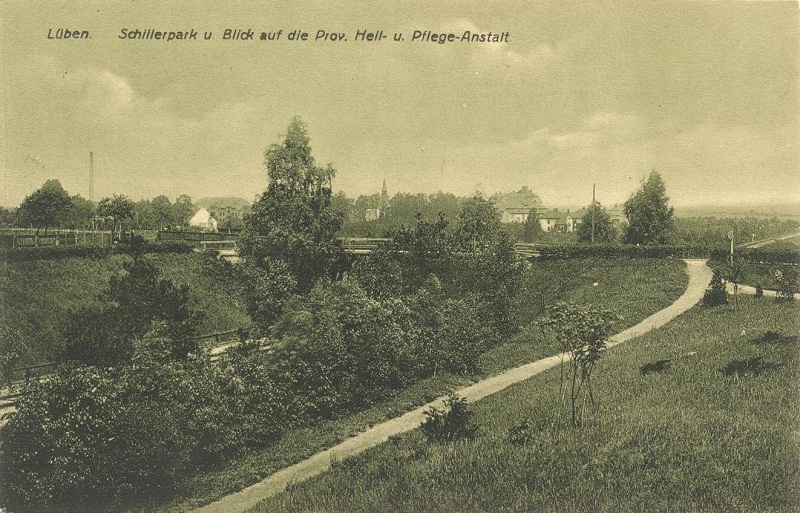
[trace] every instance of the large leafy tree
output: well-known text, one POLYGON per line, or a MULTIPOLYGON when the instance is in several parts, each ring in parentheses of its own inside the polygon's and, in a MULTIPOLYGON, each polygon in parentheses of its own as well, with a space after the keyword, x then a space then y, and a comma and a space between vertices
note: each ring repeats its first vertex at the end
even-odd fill
POLYGON ((125 274, 111 277, 105 305, 81 309, 73 313, 67 321, 64 330, 67 343, 61 359, 85 364, 107 366, 128 362, 133 356, 137 343, 147 337, 165 342, 165 351, 173 357, 180 359, 199 350, 198 342, 194 338, 197 334, 197 327, 204 317, 203 313, 190 308, 189 286, 176 286, 171 280, 159 278, 159 272, 153 263, 140 254, 131 261, 124 264, 125 274))
POLYGON ((34 226, 38 235, 41 228, 45 228, 45 235, 49 227, 59 225, 65 221, 72 203, 68 194, 58 180, 47 180, 42 187, 25 198, 19 208, 19 217, 21 224, 34 226))
POLYGON ((625 233, 623 242, 631 244, 664 244, 670 242, 674 228, 673 215, 674 209, 668 205, 665 185, 661 176, 657 171, 653 170, 637 192, 624 204, 624 211, 629 223, 625 233))
POLYGON ((172 205, 168 197, 160 195, 152 199, 150 203, 152 204, 154 227, 162 230, 166 227, 170 227, 173 223, 173 220, 175 216, 172 205))
POLYGON ((102 199, 98 204, 97 213, 99 216, 111 219, 112 223, 112 233, 116 232, 119 226, 120 230, 122 221, 132 218, 135 212, 135 205, 129 198, 123 195, 115 195, 111 197, 102 199))
POLYGON ((195 207, 193 204, 192 199, 187 195, 183 194, 178 197, 173 205, 173 214, 172 221, 183 228, 186 228, 190 219, 195 212, 195 207))
POLYGON ((501 225, 499 217, 494 206, 491 202, 479 197, 474 197, 464 203, 456 217, 456 224, 454 236, 456 245, 463 250, 474 250, 488 247, 490 243, 494 241, 500 232, 501 225))
POLYGON ((581 223, 577 228, 577 239, 581 242, 597 242, 608 243, 617 241, 617 229, 613 224, 611 218, 605 209, 600 203, 596 202, 588 207, 581 223), (594 229, 594 236, 591 234, 594 229))
POLYGON ((91 225, 91 221, 94 215, 96 208, 95 203, 85 198, 78 194, 71 197, 71 205, 65 219, 65 225, 72 228, 85 228, 91 225))
MULTIPOLYGON (((265 151, 265 163, 269 177, 267 189, 255 203, 245 222, 245 230, 240 241, 240 253, 244 258, 245 274, 259 273, 275 277, 275 273, 288 275, 282 283, 295 283, 294 290, 283 290, 287 294, 292 292, 307 293, 319 279, 336 275, 344 254, 337 234, 343 222, 344 213, 331 206, 331 189, 335 171, 330 164, 324 167, 317 166, 312 154, 306 125, 298 118, 293 118, 282 143, 272 145, 265 151)), ((281 304, 281 297, 263 299, 277 305, 281 304)), ((275 317, 261 313, 259 317, 267 319, 275 317)))

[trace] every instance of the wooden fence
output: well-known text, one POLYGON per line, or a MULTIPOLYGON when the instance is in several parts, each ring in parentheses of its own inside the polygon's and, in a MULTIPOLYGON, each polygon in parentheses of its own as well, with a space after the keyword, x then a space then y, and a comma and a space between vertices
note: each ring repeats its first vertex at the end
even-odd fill
POLYGON ((49 231, 46 235, 41 233, 37 235, 34 231, 26 229, 13 229, 0 231, 0 248, 9 249, 23 247, 60 246, 91 245, 107 246, 112 243, 111 233, 107 231, 69 230, 57 230, 49 231))

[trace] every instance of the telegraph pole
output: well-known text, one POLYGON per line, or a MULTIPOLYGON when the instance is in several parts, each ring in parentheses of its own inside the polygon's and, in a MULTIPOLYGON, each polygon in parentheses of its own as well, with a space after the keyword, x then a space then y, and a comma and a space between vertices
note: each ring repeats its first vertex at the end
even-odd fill
POLYGON ((733 265, 734 251, 734 230, 730 230, 728 233, 728 237, 730 240, 730 263, 731 267, 733 265))
POLYGON ((593 183, 593 196, 591 208, 592 209, 591 220, 592 225, 591 228, 591 243, 594 244, 595 240, 595 210, 596 212, 595 205, 595 193, 596 185, 597 184, 593 183))

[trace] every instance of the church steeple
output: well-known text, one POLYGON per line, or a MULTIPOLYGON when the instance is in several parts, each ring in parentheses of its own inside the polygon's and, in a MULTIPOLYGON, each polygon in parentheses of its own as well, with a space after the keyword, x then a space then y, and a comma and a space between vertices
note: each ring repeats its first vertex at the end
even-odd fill
POLYGON ((386 183, 385 177, 383 180, 382 191, 381 196, 384 197, 388 196, 388 195, 386 183))

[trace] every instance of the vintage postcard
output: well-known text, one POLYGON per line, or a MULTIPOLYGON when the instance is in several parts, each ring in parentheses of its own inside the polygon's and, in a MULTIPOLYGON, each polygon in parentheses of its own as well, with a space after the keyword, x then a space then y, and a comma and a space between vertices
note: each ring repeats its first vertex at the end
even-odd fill
POLYGON ((0 0, 0 424, 0 511, 10 511, 413 511, 793 511, 799 504, 797 275, 800 214, 800 12, 797 1, 446 1, 0 0))

